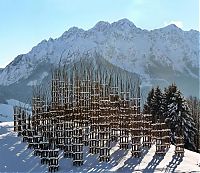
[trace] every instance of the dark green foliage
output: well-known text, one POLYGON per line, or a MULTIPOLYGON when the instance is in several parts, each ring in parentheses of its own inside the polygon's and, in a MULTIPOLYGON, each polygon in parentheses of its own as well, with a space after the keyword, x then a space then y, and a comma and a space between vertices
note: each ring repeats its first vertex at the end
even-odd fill
POLYGON ((195 151, 196 147, 194 143, 194 137, 197 132, 194 121, 192 117, 191 110, 190 110, 186 101, 182 95, 182 94, 175 84, 173 84, 166 88, 164 89, 164 93, 162 93, 162 92, 159 87, 158 87, 154 89, 154 88, 149 92, 147 100, 145 105, 144 106, 144 113, 151 113, 153 118, 153 123, 161 121, 162 122, 166 122, 168 126, 171 130, 171 138, 173 144, 175 141, 175 136, 184 136, 185 148, 187 148, 195 151))
POLYGON ((194 97, 190 96, 187 100, 187 102, 192 113, 192 118, 194 119, 196 130, 197 128, 197 132, 195 136, 195 140, 193 141, 195 141, 196 151, 200 153, 200 100, 196 97, 194 97))
POLYGON ((146 113, 151 113, 152 101, 154 93, 154 88, 152 88, 150 92, 148 94, 147 100, 145 105, 144 103, 144 108, 143 112, 146 113))
POLYGON ((161 90, 158 86, 154 91, 154 94, 152 100, 152 112, 151 110, 153 117, 153 122, 158 122, 162 121, 163 115, 162 105, 163 99, 163 95, 161 90))
POLYGON ((152 115, 152 119, 153 123, 154 123, 160 120, 161 117, 162 119, 162 102, 163 96, 162 92, 158 86, 156 89, 152 88, 148 95, 146 103, 144 106, 144 111, 142 112, 147 113, 153 114, 152 115))
POLYGON ((186 101, 182 95, 180 91, 175 84, 171 84, 165 91, 163 102, 163 107, 165 119, 166 122, 169 126, 171 130, 172 134, 172 139, 173 143, 175 141, 174 137, 177 136, 183 135, 184 136, 185 148, 192 149, 190 150, 195 150, 194 139, 194 138, 196 131, 194 122, 192 117, 191 112, 186 101))

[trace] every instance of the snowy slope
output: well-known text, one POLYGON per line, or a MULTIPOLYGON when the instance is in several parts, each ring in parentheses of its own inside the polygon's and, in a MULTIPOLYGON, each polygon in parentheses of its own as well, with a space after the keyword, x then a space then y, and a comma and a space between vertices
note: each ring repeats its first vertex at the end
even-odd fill
POLYGON ((0 122, 8 121, 12 121, 13 119, 13 106, 12 105, 4 104, 0 104, 0 122))
MULTIPOLYGON (((96 155, 85 154, 84 157, 85 161, 83 166, 79 167, 72 166, 72 161, 63 157, 62 153, 60 153, 60 158, 59 162, 60 166, 60 172, 135 172, 147 172, 145 173, 154 172, 200 172, 200 167, 196 164, 200 163, 200 154, 186 150, 185 151, 185 155, 182 159, 178 159, 174 157, 174 146, 171 146, 167 154, 163 157, 159 157, 154 155, 155 151, 155 146, 152 146, 149 151, 144 149, 141 159, 131 158, 130 150, 119 150, 118 144, 113 144, 111 151, 111 158, 110 162, 106 163, 98 163, 98 156, 96 155)), ((27 149, 27 145, 25 143, 21 142, 21 138, 16 136, 16 133, 13 132, 13 122, 8 122, 4 123, 0 123, 0 172, 48 172, 47 165, 41 165, 39 157, 32 155, 33 149, 27 149)), ((87 150, 87 148, 84 149, 87 150)))
POLYGON ((25 107, 29 109, 30 109, 30 106, 29 105, 19 101, 17 100, 12 99, 5 101, 8 103, 6 104, 0 104, 0 122, 11 121, 13 120, 13 116, 14 112, 13 110, 13 106, 20 106, 25 107))

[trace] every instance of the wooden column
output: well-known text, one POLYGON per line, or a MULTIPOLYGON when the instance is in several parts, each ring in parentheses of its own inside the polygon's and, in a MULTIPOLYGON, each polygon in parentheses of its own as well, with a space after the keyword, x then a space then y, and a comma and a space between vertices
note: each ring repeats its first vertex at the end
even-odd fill
POLYGON ((90 117, 91 123, 90 127, 89 142, 89 152, 93 154, 95 154, 99 153, 99 143, 98 138, 99 126, 99 122, 100 110, 99 106, 100 96, 100 86, 98 81, 94 81, 92 82, 91 91, 91 104, 90 117))
POLYGON ((109 161, 110 159, 110 108, 109 91, 109 86, 106 84, 101 84, 100 104, 99 106, 100 110, 99 121, 99 134, 98 132, 99 138, 99 148, 100 146, 99 155, 99 161, 109 161))
POLYGON ((78 79, 74 79, 75 81, 73 88, 74 99, 73 100, 73 165, 74 165, 78 166, 83 165, 83 137, 82 122, 83 120, 81 107, 80 102, 80 91, 81 89, 80 82, 78 79))
POLYGON ((120 94, 120 139, 119 146, 120 144, 120 149, 128 149, 129 139, 129 130, 130 132, 129 126, 130 120, 129 122, 130 112, 130 93, 128 91, 124 92, 122 91, 120 94))
POLYGON ((152 132, 151 134, 152 126, 152 115, 150 114, 143 114, 142 116, 143 120, 142 118, 143 122, 143 141, 142 139, 143 143, 143 146, 149 148, 151 147, 152 143, 152 132))
POLYGON ((119 137, 118 130, 119 132, 119 123, 120 125, 119 120, 120 122, 119 115, 119 105, 120 107, 119 100, 119 93, 118 88, 116 85, 115 87, 111 87, 110 98, 110 119, 111 135, 111 141, 113 141, 117 142, 119 137))
POLYGON ((135 157, 140 157, 141 155, 141 146, 142 130, 142 120, 140 112, 140 98, 133 98, 131 104, 131 138, 132 152, 132 156, 135 157))

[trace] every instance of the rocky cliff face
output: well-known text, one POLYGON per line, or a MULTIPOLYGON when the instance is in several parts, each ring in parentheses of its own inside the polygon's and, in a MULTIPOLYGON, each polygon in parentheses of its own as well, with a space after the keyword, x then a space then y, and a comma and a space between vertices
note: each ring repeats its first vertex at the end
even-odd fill
POLYGON ((138 28, 131 22, 127 19, 123 19, 113 23, 99 22, 92 28, 86 31, 75 27, 70 28, 68 31, 64 32, 62 36, 56 39, 44 40, 36 46, 27 54, 17 56, 6 68, 0 70, 0 97, 5 98, 10 98, 17 97, 15 93, 22 93, 22 88, 28 91, 22 95, 26 96, 31 93, 31 86, 34 84, 41 84, 49 76, 51 68, 48 68, 56 64, 69 64, 85 56, 91 57, 95 54, 97 54, 104 58, 107 62, 133 73, 139 74, 142 81, 142 87, 146 87, 159 84, 159 85, 164 86, 175 81, 186 95, 194 95, 198 96, 199 84, 199 32, 194 30, 184 31, 174 25, 170 25, 166 27, 149 31, 138 28))

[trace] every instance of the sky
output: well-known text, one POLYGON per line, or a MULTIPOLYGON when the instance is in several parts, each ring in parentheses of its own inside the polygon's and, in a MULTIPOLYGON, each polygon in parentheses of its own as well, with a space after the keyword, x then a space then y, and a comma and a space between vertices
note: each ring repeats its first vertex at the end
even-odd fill
POLYGON ((63 32, 74 26, 87 30, 94 26, 99 21, 115 22, 123 18, 127 18, 131 21, 138 27, 149 30, 160 28, 172 23, 175 24, 182 29, 187 31, 191 29, 199 30, 199 0, 0 0, 0 68, 3 68, 7 65, 18 55, 27 53, 42 40, 52 38, 57 38, 61 36, 63 32))

